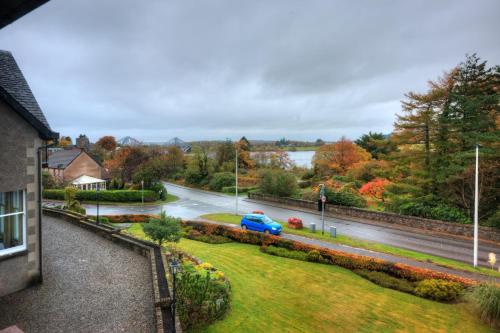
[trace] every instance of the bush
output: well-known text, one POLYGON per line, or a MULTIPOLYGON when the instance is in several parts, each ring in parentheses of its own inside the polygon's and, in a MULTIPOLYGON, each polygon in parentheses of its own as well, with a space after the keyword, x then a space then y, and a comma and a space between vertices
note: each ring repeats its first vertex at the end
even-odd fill
MULTIPOLYGON (((105 202, 141 202, 142 198, 142 190, 103 190, 99 192, 99 200, 105 202)), ((85 201, 95 201, 97 197, 97 192, 93 190, 84 191, 82 190, 76 190, 75 194, 76 200, 85 201)), ((64 190, 52 189, 43 190, 43 198, 47 199, 64 200, 64 190)), ((144 190, 144 202, 152 202, 158 200, 160 196, 159 193, 149 190, 144 190)))
POLYGON ((456 282, 440 280, 441 279, 426 279, 418 283, 415 289, 415 294, 421 297, 430 299, 438 301, 453 301, 457 299, 461 294, 463 290, 463 286, 456 282))
POLYGON ((281 170, 265 170, 261 175, 259 186, 262 193, 280 197, 290 197, 294 195, 298 190, 297 181, 295 177, 292 173, 281 170))
POLYGON ((227 237, 213 234, 211 235, 207 235, 203 234, 196 230, 191 230, 186 234, 186 238, 211 244, 223 244, 232 242, 232 240, 227 237))
POLYGON ((176 288, 177 296, 177 311, 181 324, 183 330, 201 330, 211 324, 215 321, 223 318, 230 308, 230 284, 222 272, 215 270, 213 266, 205 264, 200 265, 184 264, 183 268, 176 278, 177 284, 176 288))
POLYGON ((414 294, 415 283, 412 282, 405 279, 397 278, 390 275, 386 273, 376 271, 362 270, 355 270, 354 272, 364 278, 380 286, 412 294, 414 294))
POLYGON ((454 222, 463 223, 467 224, 472 222, 470 220, 462 211, 457 208, 445 205, 441 203, 437 204, 433 203, 429 203, 416 200, 418 201, 412 201, 406 202, 402 204, 398 207, 396 212, 403 215, 408 215, 432 219, 454 222))
POLYGON ((225 187, 231 186, 235 185, 235 176, 233 173, 227 172, 221 172, 219 173, 215 173, 209 183, 209 186, 210 190, 215 191, 220 191, 225 187))
POLYGON ((498 327, 500 320, 500 287, 492 283, 485 283, 479 285, 473 289, 472 294, 472 299, 476 304, 478 308, 481 319, 487 323, 494 327, 498 327))
POLYGON ((325 261, 325 260, 319 252, 320 251, 314 250, 307 252, 306 260, 312 262, 324 263, 325 261))
POLYGON ((281 248, 273 246, 262 246, 261 249, 262 252, 272 255, 282 257, 298 260, 304 261, 308 261, 307 258, 308 258, 308 254, 300 251, 296 251, 285 249, 287 248, 281 248))
MULTIPOLYGON (((257 189, 257 187, 242 187, 238 186, 238 193, 246 193, 257 189)), ((236 187, 234 186, 227 186, 222 188, 222 192, 227 193, 236 193, 236 187)))
POLYGON ((162 211, 158 217, 154 217, 150 219, 148 223, 142 225, 142 228, 145 234, 154 241, 156 241, 161 248, 163 242, 179 242, 181 235, 181 219, 166 215, 166 213, 162 211))
POLYGON ((305 171, 301 178, 303 180, 312 180, 310 179, 314 178, 315 174, 313 170, 312 169, 308 169, 310 170, 305 171))
POLYGON ((500 209, 497 209, 493 214, 484 221, 481 225, 492 227, 500 228, 500 209))
POLYGON ((344 188, 338 191, 329 188, 325 188, 325 195, 327 199, 327 202, 336 205, 354 207, 363 208, 367 206, 366 200, 360 195, 353 190, 348 188, 344 188))
MULTIPOLYGON (((99 222, 105 224, 109 224, 110 222, 110 221, 107 217, 103 216, 99 216, 99 222)), ((97 219, 97 217, 95 216, 91 216, 90 219, 94 221, 98 220, 97 219)))

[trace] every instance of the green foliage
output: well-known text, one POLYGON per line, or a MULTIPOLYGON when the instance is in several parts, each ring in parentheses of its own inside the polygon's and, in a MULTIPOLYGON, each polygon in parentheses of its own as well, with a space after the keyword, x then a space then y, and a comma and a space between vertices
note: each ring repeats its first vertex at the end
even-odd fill
POLYGON ((498 208, 492 215, 485 220, 484 221, 480 221, 481 225, 492 227, 500 228, 500 208, 498 208))
POLYGON ((312 250, 308 252, 306 257, 307 261, 314 262, 323 263, 326 261, 320 253, 320 252, 316 250, 312 250))
POLYGON ((162 211, 157 219, 156 217, 150 219, 148 223, 142 225, 143 230, 146 235, 154 241, 158 242, 159 245, 162 246, 163 242, 179 242, 181 235, 181 219, 166 215, 166 213, 162 211))
POLYGON ((449 206, 445 204, 434 201, 431 201, 423 199, 408 199, 406 200, 400 200, 397 206, 394 203, 390 206, 393 211, 400 214, 420 217, 445 221, 462 223, 467 224, 471 223, 470 218, 465 215, 462 211, 457 208, 449 206))
MULTIPOLYGON (((110 222, 109 218, 104 216, 99 216, 99 222, 105 224, 109 224, 110 222)), ((90 219, 94 221, 98 220, 97 219, 97 217, 95 216, 91 216, 90 219)))
POLYGON ((497 327, 499 326, 500 316, 500 288, 498 285, 491 283, 483 283, 473 289, 472 294, 472 298, 476 304, 478 308, 481 319, 486 322, 492 326, 497 327))
POLYGON ((382 133, 371 132, 371 131, 367 134, 362 135, 358 140, 354 141, 357 145, 363 148, 367 151, 371 153, 371 154, 375 159, 379 159, 385 155, 387 155, 396 149, 394 143, 391 142, 390 138, 382 133))
MULTIPOLYGON (((142 190, 101 190, 99 193, 99 201, 118 202, 141 202, 142 194, 142 190)), ((75 199, 83 201, 95 201, 97 197, 97 191, 92 190, 92 191, 75 190, 75 199)), ((65 194, 64 190, 49 189, 51 190, 43 190, 43 198, 47 199, 62 200, 65 198, 65 194)), ((151 202, 159 199, 159 193, 149 190, 144 190, 144 202, 151 202)))
POLYGON ((460 296, 463 291, 463 286, 456 282, 442 280, 436 279, 428 279, 419 281, 415 289, 415 294, 421 297, 430 299, 438 301, 454 301, 460 296))
MULTIPOLYGON (((257 187, 250 186, 248 187, 242 187, 238 186, 238 193, 246 193, 257 189, 257 187)), ((222 188, 222 192, 227 193, 236 193, 236 187, 234 186, 227 186, 222 188)))
POLYGON ((290 197, 294 195, 298 190, 298 186, 297 181, 295 177, 292 173, 282 170, 277 169, 275 170, 266 170, 261 173, 260 178, 259 188, 262 193, 280 197, 290 197))
POLYGON ((260 248, 262 252, 272 255, 282 257, 298 260, 304 261, 308 261, 308 254, 304 252, 300 251, 290 250, 286 248, 284 248, 273 246, 263 246, 260 248))
POLYGON ((209 178, 213 171, 213 164, 208 155, 209 153, 207 145, 199 145, 194 147, 193 148, 193 154, 188 163, 187 168, 185 172, 185 181, 189 184, 202 186, 208 184, 209 178))
POLYGON ((43 171, 42 174, 42 187, 45 189, 50 189, 58 187, 54 178, 49 172, 45 171, 43 171))
POLYGON ((235 184, 235 174, 228 172, 222 172, 218 173, 215 173, 209 183, 209 186, 210 190, 217 191, 221 191, 223 187, 232 186, 235 184))
POLYGON ((327 202, 336 205, 347 206, 354 207, 363 208, 367 206, 366 200, 354 190, 347 188, 343 188, 339 190, 335 190, 330 188, 325 188, 325 195, 327 199, 327 202))
POLYGON ((80 202, 76 200, 76 197, 77 189, 73 187, 66 187, 65 189, 60 191, 64 191, 64 198, 65 202, 64 209, 66 209, 80 214, 85 215, 86 211, 82 206, 81 208, 80 202))
POLYGON ((185 264, 176 279, 177 305, 177 311, 181 324, 183 330, 200 330, 207 327, 217 320, 221 319, 226 315, 230 308, 230 286, 228 280, 219 272, 212 269, 205 269, 208 265, 200 265, 196 266, 185 264))
POLYGON ((196 230, 191 230, 187 232, 186 233, 185 237, 193 240, 200 241, 211 244, 222 244, 232 242, 232 240, 224 236, 211 234, 207 235, 208 234, 203 234, 196 230))
POLYGON ((235 166, 236 148, 231 140, 227 139, 224 143, 219 144, 216 149, 216 153, 215 158, 217 165, 219 169, 225 169, 234 170, 235 166))
POLYGON ((412 294, 414 293, 415 283, 405 279, 399 278, 394 277, 388 274, 383 272, 364 270, 354 270, 355 273, 372 282, 380 286, 412 294))
POLYGON ((303 180, 312 180, 310 179, 314 178, 315 174, 313 170, 311 169, 307 169, 309 170, 306 170, 303 174, 301 178, 303 180))

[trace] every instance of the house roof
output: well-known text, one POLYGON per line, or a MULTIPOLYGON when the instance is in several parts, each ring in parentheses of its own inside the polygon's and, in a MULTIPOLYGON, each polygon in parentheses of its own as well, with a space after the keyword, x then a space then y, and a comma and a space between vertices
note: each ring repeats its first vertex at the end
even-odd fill
POLYGON ((63 150, 52 152, 54 153, 49 154, 48 159, 48 167, 51 168, 55 168, 64 169, 78 156, 83 152, 81 149, 66 149, 68 150, 63 150))
POLYGON ((0 11, 0 29, 11 23, 35 9, 50 0, 2 0, 2 7, 0 11))
POLYGON ((103 183, 107 181, 101 179, 85 175, 83 175, 72 181, 73 186, 74 185, 83 185, 88 184, 103 183))
POLYGON ((0 50, 0 98, 6 102, 10 107, 18 113, 39 132, 41 138, 46 139, 57 139, 59 135, 52 131, 30 88, 15 60, 11 53, 7 51, 0 50))

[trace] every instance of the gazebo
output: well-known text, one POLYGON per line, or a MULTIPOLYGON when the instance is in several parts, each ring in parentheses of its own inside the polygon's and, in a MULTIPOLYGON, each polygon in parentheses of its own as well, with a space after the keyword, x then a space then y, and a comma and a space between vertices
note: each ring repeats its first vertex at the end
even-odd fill
POLYGON ((95 190, 99 187, 100 190, 106 190, 106 181, 104 180, 85 175, 83 175, 79 177, 72 181, 72 185, 77 188, 81 190, 95 190))

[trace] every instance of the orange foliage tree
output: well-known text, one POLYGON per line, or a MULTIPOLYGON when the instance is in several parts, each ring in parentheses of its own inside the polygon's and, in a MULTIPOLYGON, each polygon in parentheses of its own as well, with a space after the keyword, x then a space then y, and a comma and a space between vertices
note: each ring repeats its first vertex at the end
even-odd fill
POLYGON ((359 192, 363 195, 367 195, 379 200, 383 200, 381 201, 384 202, 383 194, 385 190, 386 186, 390 184, 390 181, 386 179, 377 178, 365 184, 360 188, 359 192))
POLYGON ((102 136, 96 143, 96 145, 107 151, 113 151, 116 149, 117 145, 117 143, 114 137, 112 136, 102 136))
POLYGON ((371 158, 370 153, 365 150, 344 137, 343 137, 338 142, 331 144, 326 144, 318 148, 314 156, 313 161, 315 172, 321 176, 328 176, 335 173, 343 175, 352 167, 357 163, 370 160, 371 158))

